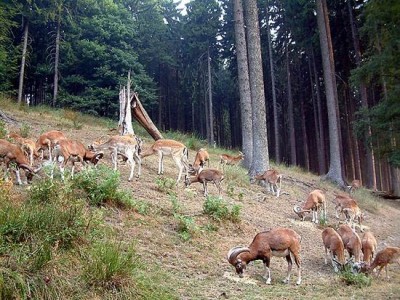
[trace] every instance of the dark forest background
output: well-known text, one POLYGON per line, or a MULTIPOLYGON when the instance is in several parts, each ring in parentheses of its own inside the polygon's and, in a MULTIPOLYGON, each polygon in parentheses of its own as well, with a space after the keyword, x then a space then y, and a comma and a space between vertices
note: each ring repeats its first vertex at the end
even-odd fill
MULTIPOLYGON (((134 89, 154 122, 160 130, 177 130, 191 133, 223 147, 240 149, 242 145, 241 113, 236 55, 233 1, 193 0, 188 3, 184 13, 173 0, 32 0, 21 1, 2 0, 0 4, 0 92, 15 99, 16 103, 68 108, 95 115, 117 119, 119 110, 118 94, 130 70, 134 89)), ((368 187, 380 190, 390 191, 397 190, 400 159, 400 2, 393 0, 381 1, 327 0, 334 58, 343 169, 346 180, 360 179, 368 187)), ((329 166, 329 147, 328 120, 323 78, 322 57, 319 43, 315 1, 301 0, 282 1, 263 0, 258 5, 267 118, 269 157, 277 162, 299 166, 319 174, 326 174, 329 166), (279 140, 274 133, 274 108, 276 113, 279 140)))

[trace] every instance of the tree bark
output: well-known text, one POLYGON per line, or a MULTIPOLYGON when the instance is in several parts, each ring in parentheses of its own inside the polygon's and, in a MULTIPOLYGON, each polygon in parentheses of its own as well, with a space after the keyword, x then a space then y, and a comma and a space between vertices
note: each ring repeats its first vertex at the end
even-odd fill
MULTIPOLYGON (((376 174, 374 161, 375 161, 373 150, 371 142, 368 142, 368 146, 366 147, 367 175, 367 182, 364 184, 369 188, 376 189, 376 174)), ((357 29, 353 15, 353 10, 351 0, 348 0, 347 4, 348 8, 349 15, 352 35, 353 45, 355 52, 355 59, 358 68, 362 62, 361 52, 358 34, 357 29)), ((361 83, 359 87, 360 96, 363 109, 364 108, 368 108, 368 101, 367 88, 365 84, 361 83)), ((366 141, 370 140, 371 133, 371 129, 369 126, 364 136, 366 141)))
POLYGON ((274 139, 275 143, 274 147, 275 151, 275 160, 277 164, 280 164, 281 160, 280 141, 278 124, 279 122, 278 117, 277 102, 275 86, 275 76, 273 60, 272 44, 270 28, 269 24, 268 5, 267 3, 267 9, 266 7, 267 15, 267 20, 266 24, 267 28, 268 46, 269 52, 269 59, 271 79, 271 84, 273 103, 273 112, 274 134, 274 139))
POLYGON ((340 186, 345 186, 342 170, 342 162, 340 146, 341 145, 338 122, 338 115, 337 90, 335 93, 336 85, 336 80, 335 76, 333 52, 331 41, 328 13, 325 0, 317 0, 317 16, 321 48, 324 74, 325 88, 327 101, 329 132, 329 136, 330 146, 329 144, 330 160, 329 170, 325 177, 325 178, 334 182, 340 186))
POLYGON ((292 95, 291 76, 290 68, 288 43, 287 45, 286 43, 285 55, 286 53, 286 64, 287 82, 287 86, 288 108, 289 130, 290 152, 291 161, 290 162, 293 166, 297 165, 296 144, 295 134, 294 119, 293 99, 292 95))
POLYGON ((18 96, 17 100, 18 104, 21 104, 23 95, 24 76, 26 60, 27 52, 27 47, 29 31, 29 21, 25 18, 24 17, 25 22, 24 26, 23 43, 22 55, 21 59, 20 72, 19 81, 18 96))
POLYGON ((252 161, 253 154, 252 111, 249 75, 249 70, 247 56, 247 49, 245 31, 242 2, 241 0, 234 0, 234 9, 235 31, 235 43, 237 56, 239 89, 241 110, 240 111, 241 115, 242 149, 245 155, 243 164, 246 168, 250 168, 252 161))
POLYGON ((245 11, 246 31, 248 43, 247 45, 249 66, 250 89, 252 102, 253 141, 253 152, 252 163, 249 172, 251 178, 255 176, 255 174, 264 172, 265 170, 269 169, 269 158, 266 121, 266 111, 262 65, 260 38, 260 33, 258 21, 258 17, 257 0, 245 0, 244 11, 245 11))
POLYGON ((154 124, 141 103, 137 94, 135 92, 132 97, 133 101, 132 102, 132 111, 133 115, 135 118, 143 128, 145 128, 148 133, 152 136, 154 140, 162 139, 163 137, 156 126, 154 124))
POLYGON ((58 16, 57 25, 56 41, 55 46, 56 46, 55 51, 54 73, 54 78, 53 97, 52 106, 55 107, 57 102, 58 91, 59 71, 59 64, 60 44, 60 33, 61 21, 61 17, 60 15, 58 16))
POLYGON ((210 133, 208 141, 209 141, 209 145, 212 146, 214 145, 214 123, 213 110, 212 91, 212 87, 211 68, 211 59, 209 49, 208 47, 207 57, 208 75, 208 88, 209 112, 209 127, 210 133))

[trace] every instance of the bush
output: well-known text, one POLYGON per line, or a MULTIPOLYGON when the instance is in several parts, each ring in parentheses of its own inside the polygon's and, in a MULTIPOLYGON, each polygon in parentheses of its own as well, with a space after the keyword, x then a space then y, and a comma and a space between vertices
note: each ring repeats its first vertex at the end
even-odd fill
POLYGON ((111 242, 99 242, 94 244, 93 248, 89 249, 88 254, 84 256, 82 262, 84 266, 83 277, 89 285, 100 286, 113 289, 115 288, 119 288, 129 281, 133 271, 136 267, 138 262, 138 257, 132 245, 127 246, 127 247, 120 243, 118 244, 111 242))
POLYGON ((0 137, 1 139, 5 139, 5 138, 8 133, 6 126, 6 123, 2 120, 0 120, 0 137))
POLYGON ((353 273, 350 266, 346 266, 344 270, 340 272, 339 276, 340 276, 341 281, 348 285, 354 285, 360 288, 368 286, 370 286, 372 281, 370 277, 368 277, 363 273, 353 273))
POLYGON ((240 213, 241 207, 237 205, 234 205, 231 210, 228 207, 225 201, 221 199, 216 197, 208 196, 203 206, 204 213, 209 215, 214 219, 219 221, 224 220, 230 220, 234 222, 239 222, 240 220, 240 213))
POLYGON ((120 177, 119 172, 112 170, 105 166, 100 166, 97 168, 91 168, 84 170, 76 175, 72 180, 72 184, 73 188, 84 192, 88 201, 92 205, 99 206, 108 203, 124 208, 132 208, 134 205, 132 197, 126 192, 119 190, 120 177))
POLYGON ((176 186, 176 182, 174 179, 165 177, 158 177, 156 180, 157 187, 160 192, 167 193, 171 193, 172 191, 176 186))
POLYGON ((198 230, 198 228, 193 218, 188 216, 186 216, 179 214, 174 214, 174 216, 178 223, 177 230, 179 234, 180 237, 185 241, 187 241, 193 237, 198 230))

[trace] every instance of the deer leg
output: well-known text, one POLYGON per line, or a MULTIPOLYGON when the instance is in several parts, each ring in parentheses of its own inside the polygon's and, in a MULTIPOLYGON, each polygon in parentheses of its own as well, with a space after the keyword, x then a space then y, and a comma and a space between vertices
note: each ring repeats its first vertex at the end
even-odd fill
POLYGON ((158 175, 163 174, 163 153, 161 152, 159 152, 159 162, 158 175))
POLYGON ((286 257, 286 259, 288 263, 288 267, 287 276, 283 281, 283 283, 289 283, 290 279, 290 276, 292 268, 292 260, 290 254, 290 252, 286 257))
POLYGON ((269 258, 265 258, 264 261, 265 273, 263 277, 265 280, 266 278, 266 284, 271 284, 271 276, 270 267, 269 269, 270 260, 269 258))
POLYGON ((207 184, 206 180, 203 181, 204 196, 206 197, 208 195, 207 184))

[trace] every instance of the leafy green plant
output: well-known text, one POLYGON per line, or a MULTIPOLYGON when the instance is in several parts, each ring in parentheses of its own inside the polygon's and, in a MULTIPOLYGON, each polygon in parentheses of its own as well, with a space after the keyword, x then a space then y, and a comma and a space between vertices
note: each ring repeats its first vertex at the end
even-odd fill
POLYGON ((178 223, 177 228, 179 235, 184 241, 187 241, 192 238, 194 234, 198 231, 198 228, 196 224, 194 219, 192 217, 186 216, 179 214, 174 214, 175 219, 178 223))
POLYGON ((228 206, 224 200, 216 197, 210 196, 209 195, 203 205, 203 209, 204 213, 210 216, 214 219, 219 221, 224 220, 230 220, 234 222, 236 222, 240 221, 240 213, 241 207, 237 205, 234 205, 231 210, 230 208, 229 210, 228 206))
POLYGON ((174 179, 165 177, 159 177, 156 179, 156 183, 158 190, 164 193, 167 192, 167 193, 171 193, 172 191, 176 186, 176 182, 174 179))
POLYGON ((360 288, 368 286, 372 285, 371 284, 371 278, 367 276, 363 273, 353 273, 351 270, 351 266, 345 266, 344 270, 339 273, 340 278, 342 282, 343 282, 347 285, 352 285, 356 286, 360 288))
POLYGON ((26 138, 30 137, 29 136, 31 127, 28 124, 24 123, 20 129, 20 133, 21 137, 26 138))
POLYGON ((6 126, 6 123, 2 120, 0 120, 0 137, 1 139, 5 139, 5 138, 8 133, 6 126))
POLYGON ((93 246, 83 258, 82 262, 84 267, 83 273, 83 277, 89 285, 99 286, 112 289, 119 288, 129 281, 131 278, 133 271, 137 266, 139 259, 132 244, 127 246, 121 243, 117 243, 108 241, 101 241, 93 245, 93 246))
POLYGON ((75 129, 81 129, 83 125, 82 124, 80 121, 80 113, 77 112, 72 110, 64 109, 63 112, 63 117, 66 119, 71 121, 75 129))
POLYGON ((131 195, 126 192, 119 189, 120 176, 119 172, 111 170, 105 166, 100 166, 97 168, 93 168, 87 169, 77 174, 72 180, 72 187, 84 192, 89 203, 92 205, 98 206, 107 203, 113 204, 119 207, 125 208, 129 208, 133 207, 133 201, 131 195))

